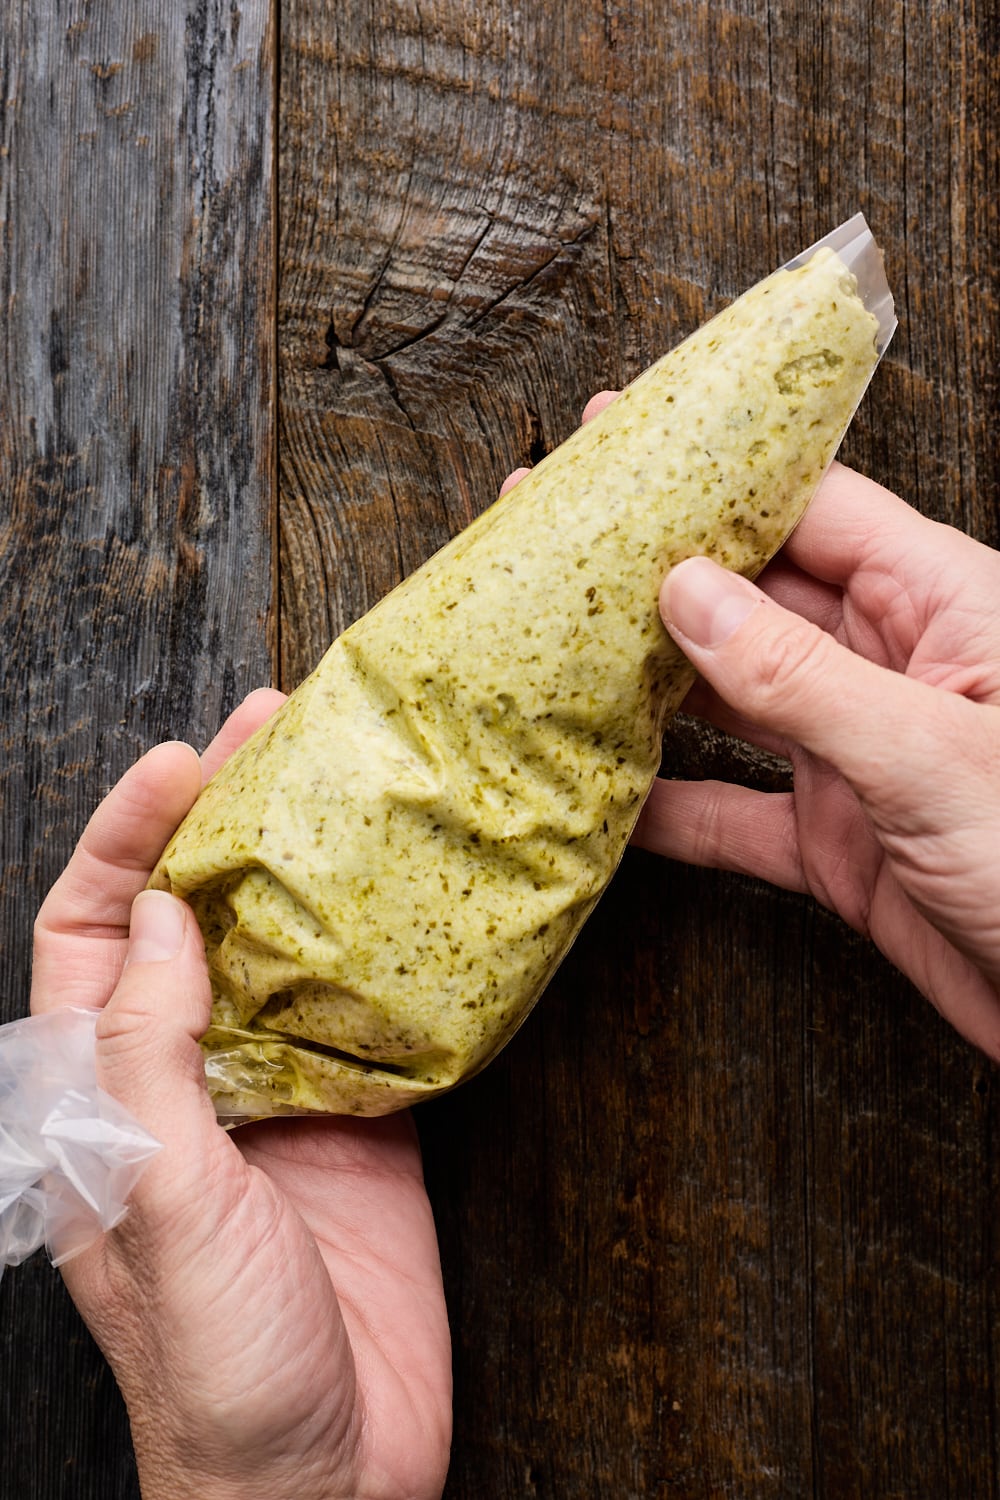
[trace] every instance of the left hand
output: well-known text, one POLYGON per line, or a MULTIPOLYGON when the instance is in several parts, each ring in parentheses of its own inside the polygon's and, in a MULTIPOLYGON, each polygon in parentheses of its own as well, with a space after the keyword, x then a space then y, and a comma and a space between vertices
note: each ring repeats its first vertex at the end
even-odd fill
POLYGON ((206 1090, 198 1038, 208 1022, 210 1000, 202 939, 189 909, 165 893, 143 891, 151 869, 209 773, 282 699, 266 689, 244 701, 200 762, 185 744, 161 744, 133 767, 99 807, 37 919, 32 1008, 36 1013, 69 1005, 98 1007, 98 1074, 101 1084, 164 1144, 134 1189, 129 1213, 119 1226, 62 1268, 69 1291, 112 1366, 127 1402, 144 1500, 196 1495, 202 1500, 336 1500, 433 1500, 443 1487, 450 1437, 450 1345, 433 1222, 422 1179, 418 1144, 410 1118, 273 1120, 223 1132, 206 1090))

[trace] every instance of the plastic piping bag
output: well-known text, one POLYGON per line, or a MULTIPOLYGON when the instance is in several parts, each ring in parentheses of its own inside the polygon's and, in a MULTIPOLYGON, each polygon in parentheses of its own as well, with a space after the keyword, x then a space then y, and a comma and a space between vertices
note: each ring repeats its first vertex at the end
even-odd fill
POLYGON ((449 1088, 482 1068, 523 1022, 615 871, 658 768, 662 731, 694 675, 658 619, 657 594, 666 570, 687 556, 704 553, 750 577, 756 575, 797 524, 843 436, 896 325, 881 257, 860 214, 753 288, 635 380, 621 396, 340 637, 288 703, 215 775, 165 853, 153 881, 190 901, 205 936, 214 993, 212 1026, 203 1040, 210 1090, 227 1122, 289 1112, 384 1114, 449 1088))

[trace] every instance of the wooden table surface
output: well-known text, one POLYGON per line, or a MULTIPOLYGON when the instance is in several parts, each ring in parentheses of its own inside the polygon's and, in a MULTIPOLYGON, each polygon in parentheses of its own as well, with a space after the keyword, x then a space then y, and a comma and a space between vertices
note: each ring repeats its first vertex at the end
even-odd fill
MULTIPOLYGON (((860 208, 882 243, 902 325, 843 454, 933 516, 1000 544, 997 453, 999 0, 575 0, 514 6, 507 0, 279 0, 7 1, 0 23, 0 620, 2 627, 0 957, 4 1019, 25 1011, 32 916, 98 798, 142 749, 167 736, 204 741, 243 692, 269 679, 293 686, 336 633, 490 502, 503 475, 566 436, 593 390, 622 382, 746 286, 860 208)), ((633 853, 541 1005, 491 1070, 419 1115, 455 1334, 456 1436, 448 1500, 710 1497, 974 1497, 998 1495, 997 1077, 869 947, 810 901, 633 853)), ((0 1283, 0 1497, 123 1500, 138 1494, 124 1414, 110 1376, 50 1266, 39 1256, 0 1283)), ((681 720, 665 741, 671 774, 742 774, 768 785, 782 772, 681 720)))

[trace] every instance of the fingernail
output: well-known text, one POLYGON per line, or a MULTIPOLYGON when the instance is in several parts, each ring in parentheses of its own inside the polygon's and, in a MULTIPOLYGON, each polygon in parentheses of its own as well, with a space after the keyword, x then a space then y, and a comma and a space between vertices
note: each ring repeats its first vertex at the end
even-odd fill
POLYGON ((661 603, 665 623, 696 645, 710 649, 721 646, 764 599, 763 593, 742 576, 730 572, 704 557, 695 557, 684 561, 670 572, 663 587, 661 603))
POLYGON ((176 956, 182 945, 185 929, 185 915, 183 906, 167 892, 144 891, 132 903, 128 962, 152 963, 166 961, 176 956))

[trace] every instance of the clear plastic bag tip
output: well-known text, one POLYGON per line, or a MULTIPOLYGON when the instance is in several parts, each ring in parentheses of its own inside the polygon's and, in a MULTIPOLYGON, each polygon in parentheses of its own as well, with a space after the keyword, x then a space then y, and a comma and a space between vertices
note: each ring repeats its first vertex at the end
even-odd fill
POLYGON ((44 1244, 55 1266, 84 1250, 125 1216, 128 1196, 151 1157, 162 1145, 96 1084, 96 1011, 66 1009, 0 1026, 0 1276, 5 1266, 18 1264, 44 1244))

